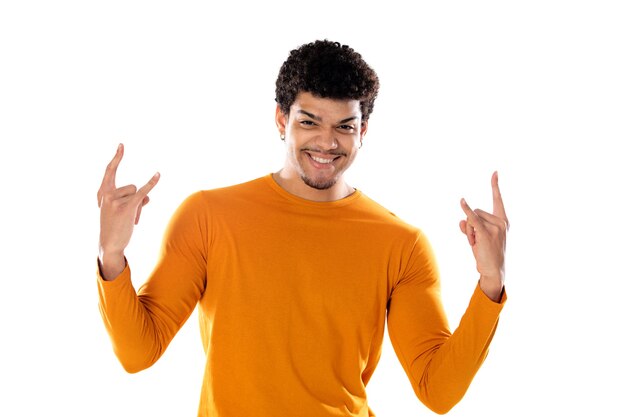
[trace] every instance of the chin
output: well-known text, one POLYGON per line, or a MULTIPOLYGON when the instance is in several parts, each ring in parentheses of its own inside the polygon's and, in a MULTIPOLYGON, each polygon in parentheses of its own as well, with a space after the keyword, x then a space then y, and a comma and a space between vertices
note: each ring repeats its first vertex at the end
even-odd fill
POLYGON ((326 190, 331 188, 337 183, 337 179, 333 178, 324 180, 315 180, 303 175, 301 178, 304 183, 308 186, 315 189, 320 190, 326 190))

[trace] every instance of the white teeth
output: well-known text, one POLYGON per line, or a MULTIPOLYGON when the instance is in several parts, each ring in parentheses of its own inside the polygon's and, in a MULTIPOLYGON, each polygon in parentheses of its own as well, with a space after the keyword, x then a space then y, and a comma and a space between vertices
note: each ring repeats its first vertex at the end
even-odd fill
POLYGON ((311 155, 311 158, 315 161, 319 163, 327 164, 332 162, 334 160, 332 159, 327 159, 321 158, 314 156, 311 155))

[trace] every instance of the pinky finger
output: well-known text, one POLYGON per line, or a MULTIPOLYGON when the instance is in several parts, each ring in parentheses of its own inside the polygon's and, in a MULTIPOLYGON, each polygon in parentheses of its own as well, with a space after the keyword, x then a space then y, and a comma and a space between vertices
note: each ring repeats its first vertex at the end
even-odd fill
POLYGON ((143 200, 148 194, 156 185, 159 181, 160 177, 160 173, 157 172, 146 184, 137 191, 137 196, 141 198, 143 202, 143 200))

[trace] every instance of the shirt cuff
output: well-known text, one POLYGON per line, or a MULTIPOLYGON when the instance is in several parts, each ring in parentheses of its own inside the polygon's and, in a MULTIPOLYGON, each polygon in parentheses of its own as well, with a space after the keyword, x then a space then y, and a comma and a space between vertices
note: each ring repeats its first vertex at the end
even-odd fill
POLYGON ((118 276, 111 280, 104 280, 101 269, 101 264, 99 258, 97 260, 97 265, 96 272, 97 278, 101 285, 106 285, 110 286, 119 281, 125 281, 130 279, 130 267, 125 257, 125 266, 122 272, 118 276))

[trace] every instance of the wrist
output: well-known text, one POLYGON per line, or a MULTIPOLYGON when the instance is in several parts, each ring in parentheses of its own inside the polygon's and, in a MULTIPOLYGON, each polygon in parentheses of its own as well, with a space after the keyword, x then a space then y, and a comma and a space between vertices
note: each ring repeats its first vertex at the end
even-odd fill
POLYGON ((499 303, 501 300, 504 287, 504 282, 503 278, 495 278, 497 279, 486 277, 481 275, 479 282, 479 285, 484 294, 494 302, 499 303))
POLYGON ((111 281, 113 280, 122 273, 126 266, 126 259, 123 252, 107 252, 101 248, 100 250, 98 259, 101 277, 106 281, 111 281))

